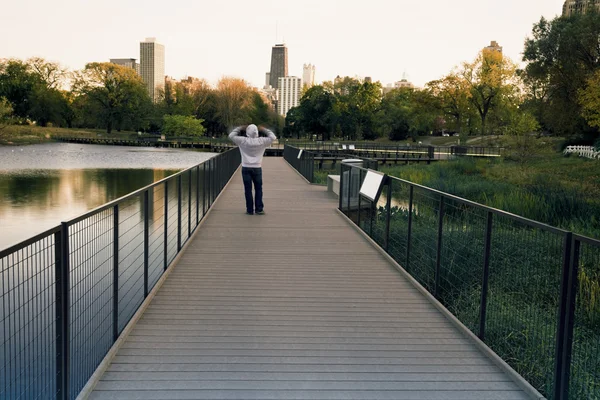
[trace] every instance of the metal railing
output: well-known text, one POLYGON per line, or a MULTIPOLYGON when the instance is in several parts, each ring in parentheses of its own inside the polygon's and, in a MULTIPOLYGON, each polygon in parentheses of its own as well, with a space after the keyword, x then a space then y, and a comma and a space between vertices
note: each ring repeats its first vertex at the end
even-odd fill
MULTIPOLYGON (((311 183, 316 183, 315 174, 315 165, 317 165, 319 171, 323 169, 323 162, 322 158, 318 157, 316 153, 302 149, 287 145, 285 145, 283 155, 285 160, 304 177, 311 183)), ((376 170, 378 169, 378 161, 362 157, 358 157, 354 155, 343 155, 348 159, 361 159, 365 167, 376 170)))
POLYGON ((396 158, 400 159, 405 158, 414 158, 420 156, 427 157, 433 160, 445 159, 451 156, 478 156, 497 157, 502 155, 505 149, 501 147, 477 146, 466 146, 452 145, 448 146, 412 145, 404 145, 382 144, 370 142, 362 142, 357 141, 353 142, 336 143, 326 142, 300 142, 294 143, 290 146, 320 153, 325 152, 337 152, 341 151, 350 154, 377 154, 377 157, 396 158))
POLYGON ((314 183, 314 160, 315 154, 311 152, 299 149, 291 146, 285 145, 284 150, 284 159, 306 179, 309 183, 314 183))
POLYGON ((0 316, 3 326, 0 336, 3 347, 0 365, 0 399, 74 399, 81 390, 144 300, 177 255, 240 164, 240 151, 233 149, 93 210, 25 241, 0 252, 1 303, 0 316))
POLYGON ((483 341, 548 399, 600 399, 600 241, 585 237, 397 178, 385 176, 381 197, 374 202, 359 194, 367 169, 344 163, 341 170, 339 209, 376 242, 469 329, 483 341))

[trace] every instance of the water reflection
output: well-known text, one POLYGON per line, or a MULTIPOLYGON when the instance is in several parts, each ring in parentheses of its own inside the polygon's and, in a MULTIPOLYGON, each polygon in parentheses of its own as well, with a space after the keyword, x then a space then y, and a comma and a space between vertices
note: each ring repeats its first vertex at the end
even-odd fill
POLYGON ((9 174, 0 172, 0 218, 1 224, 0 249, 4 248, 57 225, 62 221, 70 219, 87 211, 163 178, 177 172, 177 170, 145 169, 87 169, 85 170, 31 170, 13 171, 9 174))

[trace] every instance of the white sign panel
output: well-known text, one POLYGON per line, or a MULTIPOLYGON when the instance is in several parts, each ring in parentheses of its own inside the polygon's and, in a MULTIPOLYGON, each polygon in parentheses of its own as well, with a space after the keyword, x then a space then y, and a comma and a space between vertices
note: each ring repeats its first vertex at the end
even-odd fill
POLYGON ((360 189, 360 193, 367 198, 372 201, 376 201, 380 194, 383 181, 385 175, 374 171, 369 170, 366 175, 362 185, 360 189))
POLYGON ((303 151, 303 149, 300 149, 299 153, 298 154, 297 159, 300 159, 302 155, 303 151))

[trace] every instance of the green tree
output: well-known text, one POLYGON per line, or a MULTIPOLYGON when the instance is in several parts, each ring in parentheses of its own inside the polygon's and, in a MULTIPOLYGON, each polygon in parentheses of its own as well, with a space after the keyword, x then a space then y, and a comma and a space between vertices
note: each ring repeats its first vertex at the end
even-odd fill
POLYGON ((12 106, 9 101, 4 98, 0 97, 0 137, 4 136, 3 135, 3 129, 10 124, 10 120, 13 112, 12 106))
POLYGON ((408 139, 410 132, 410 124, 412 107, 411 90, 404 88, 401 88, 392 90, 384 95, 382 100, 380 109, 377 115, 377 119, 381 136, 386 136, 391 140, 397 141, 408 139))
POLYGON ((291 133, 295 133, 299 139, 301 133, 321 135, 322 140, 329 140, 331 137, 332 125, 335 119, 333 110, 334 96, 329 88, 321 85, 317 85, 306 90, 300 101, 299 106, 294 108, 287 113, 286 118, 286 125, 291 133))
POLYGON ((202 123, 204 121, 191 116, 179 115, 164 115, 163 133, 175 136, 203 136, 205 129, 202 123))
POLYGON ((0 97, 6 98, 11 104, 15 116, 24 119, 29 118, 33 98, 36 88, 42 84, 39 77, 31 72, 29 67, 24 61, 13 59, 0 61, 0 97))
POLYGON ((130 68, 110 63, 90 63, 81 71, 77 74, 74 84, 74 91, 80 95, 87 97, 86 105, 91 106, 91 110, 95 111, 99 123, 106 128, 107 133, 111 133, 113 128, 121 129, 124 124, 132 127, 141 123, 144 117, 142 111, 147 110, 150 99, 141 78, 130 68))
POLYGON ((578 90, 578 100, 579 104, 582 108, 582 115, 591 127, 600 128, 600 68, 588 79, 585 87, 578 90))
POLYGON ((467 81, 457 73, 452 73, 439 80, 429 82, 426 86, 430 92, 437 100, 437 107, 443 112, 445 116, 450 117, 453 121, 451 129, 461 134, 463 130, 464 120, 469 117, 470 109, 470 101, 471 93, 467 81))
POLYGON ((522 61, 528 62, 522 74, 528 90, 530 104, 544 127, 554 134, 568 136, 585 133, 597 136, 598 130, 590 127, 585 118, 588 114, 580 100, 580 91, 585 91, 590 79, 600 67, 600 19, 597 13, 591 13, 566 17, 558 17, 550 21, 543 18, 533 27, 532 36, 526 40, 522 61))
POLYGON ((481 123, 481 134, 486 135, 486 121, 489 113, 501 105, 504 96, 510 95, 515 91, 518 86, 518 77, 516 73, 516 66, 509 58, 504 56, 501 52, 495 50, 483 49, 472 63, 464 63, 461 73, 461 76, 466 82, 470 92, 470 101, 479 115, 481 123))

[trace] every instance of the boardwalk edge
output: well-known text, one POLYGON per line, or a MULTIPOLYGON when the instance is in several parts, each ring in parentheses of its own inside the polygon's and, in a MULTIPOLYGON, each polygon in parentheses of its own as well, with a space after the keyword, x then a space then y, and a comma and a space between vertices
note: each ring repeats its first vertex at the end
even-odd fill
POLYGON ((478 349, 503 371, 529 396, 533 399, 540 400, 548 400, 540 393, 528 382, 507 363, 473 333, 441 303, 432 295, 417 281, 382 248, 339 209, 335 210, 341 215, 353 229, 361 235, 406 278, 409 282, 427 298, 460 332, 474 343, 478 349))

